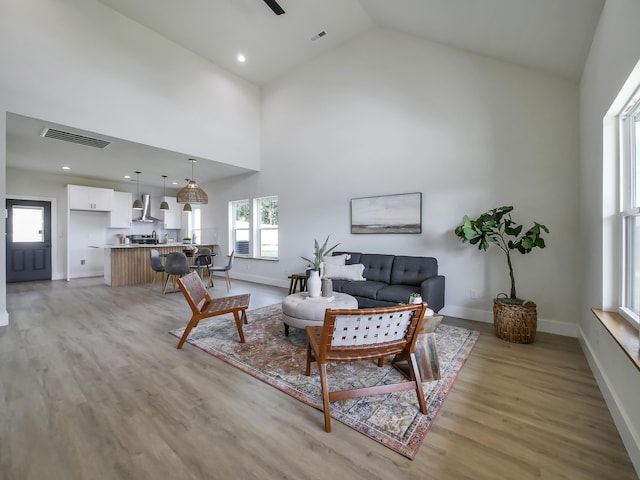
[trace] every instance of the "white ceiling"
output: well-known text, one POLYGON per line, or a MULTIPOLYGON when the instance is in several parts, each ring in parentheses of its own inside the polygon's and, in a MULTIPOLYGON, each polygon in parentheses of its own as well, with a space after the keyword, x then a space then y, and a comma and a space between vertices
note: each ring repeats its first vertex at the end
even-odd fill
POLYGON ((605 0, 277 0, 286 13, 277 17, 262 0, 98 0, 111 8, 257 85, 262 85, 278 77, 288 70, 372 28, 381 27, 394 29, 471 51, 576 80, 580 77, 596 26, 605 0), (236 54, 240 52, 247 56, 245 64, 237 63, 236 54), (324 30, 328 34, 315 42, 311 37, 324 30))
MULTIPOLYGON (((55 174, 64 174, 75 177, 93 178, 113 182, 127 182, 123 175, 128 174, 132 177, 130 181, 136 181, 135 171, 140 171, 139 182, 141 187, 148 186, 163 187, 163 175, 167 175, 166 182, 167 189, 182 188, 186 183, 185 179, 192 177, 192 164, 187 156, 183 154, 123 140, 24 116, 9 113, 7 117, 7 166, 17 168, 55 174), (68 142, 40 136, 46 128, 58 129, 71 133, 113 142, 103 149, 68 142), (63 166, 71 167, 69 171, 62 171, 63 166), (177 181, 177 186, 171 183, 177 181)), ((199 184, 206 182, 250 172, 251 170, 209 160, 198 160, 193 165, 194 177, 199 184)))
MULTIPOLYGON (((392 29, 573 80, 579 81, 603 5, 605 0, 277 0, 286 13, 277 17, 262 0, 99 0, 100 2, 254 84, 261 86, 317 56, 334 48, 369 29, 381 27, 392 29), (237 53, 243 53, 248 60, 243 64, 236 62, 237 53), (311 39, 322 31, 327 34, 316 40, 311 39)), ((162 186, 162 174, 168 175, 167 181, 177 179, 181 182, 190 175, 190 165, 184 154, 165 151, 17 115, 9 115, 7 123, 7 165, 58 173, 62 164, 72 164, 72 175, 122 181, 122 174, 136 169, 142 171, 141 182, 162 186), (39 137, 45 126, 114 141, 106 150, 102 150, 39 137)), ((211 161, 201 161, 196 164, 195 178, 200 183, 243 173, 248 171, 211 161)))

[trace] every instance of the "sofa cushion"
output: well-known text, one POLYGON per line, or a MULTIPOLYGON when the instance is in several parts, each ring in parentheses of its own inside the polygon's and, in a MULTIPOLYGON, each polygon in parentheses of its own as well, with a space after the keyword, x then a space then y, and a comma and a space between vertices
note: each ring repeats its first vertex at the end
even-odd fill
POLYGON ((394 259, 394 255, 372 254, 363 254, 360 259, 360 262, 365 266, 364 275, 365 278, 370 281, 382 282, 387 284, 391 283, 391 273, 394 259))
POLYGON ((373 299, 377 299, 377 291, 387 286, 384 282, 368 281, 352 281, 342 285, 342 289, 341 292, 358 297, 365 297, 373 299))
POLYGON ((360 264, 350 265, 339 265, 327 263, 323 263, 323 267, 322 278, 341 279, 356 281, 362 281, 366 279, 363 277, 364 265, 360 264))
POLYGON ((343 293, 343 289, 344 285, 345 285, 351 282, 351 281, 343 279, 332 279, 332 290, 336 292, 343 293))
POLYGON ((420 286, 421 282, 428 278, 438 275, 438 270, 437 259, 430 257, 396 256, 393 262, 390 281, 387 283, 394 284, 420 286))
POLYGON ((420 294, 421 292, 420 286, 404 285, 388 285, 378 290, 376 298, 378 300, 397 303, 408 303, 408 298, 411 293, 416 293, 420 294))

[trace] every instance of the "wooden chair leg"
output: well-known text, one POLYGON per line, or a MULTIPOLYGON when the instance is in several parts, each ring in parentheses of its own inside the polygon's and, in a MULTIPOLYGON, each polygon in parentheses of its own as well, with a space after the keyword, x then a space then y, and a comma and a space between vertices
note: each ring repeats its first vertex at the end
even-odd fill
POLYGON ((412 370, 412 375, 415 379, 414 382, 416 386, 416 391, 420 408, 420 410, 423 414, 427 414, 427 408, 423 390, 422 385, 422 379, 421 379, 415 354, 411 353, 409 356, 408 363, 410 370, 412 370))
POLYGON ((230 277, 228 271, 225 271, 226 282, 227 286, 227 290, 229 291, 231 287, 230 277))
POLYGON ((168 274, 164 282, 163 291, 163 296, 166 292, 166 288, 168 284, 169 280, 171 276, 171 275, 168 274))
POLYGON ((327 432, 331 432, 331 424, 330 411, 329 398, 328 381, 326 371, 326 364, 322 363, 318 363, 318 367, 320 375, 323 405, 324 418, 325 422, 325 429, 327 432))
POLYGON ((239 314, 237 310, 234 310, 233 313, 234 317, 241 343, 245 343, 245 339, 244 337, 242 325, 242 321, 239 314))
MULTIPOLYGON (((310 372, 313 354, 312 350, 311 345, 312 344, 308 343, 307 354, 306 368, 305 375, 308 376, 310 375, 310 372)), ((285 324, 285 328, 289 326, 285 324)), ((288 334, 288 332, 285 333, 288 334)))
POLYGON ((199 322, 199 321, 193 318, 189 321, 189 322, 185 329, 183 334, 178 344, 177 349, 181 349, 184 343, 188 337, 192 329, 196 327, 199 322))

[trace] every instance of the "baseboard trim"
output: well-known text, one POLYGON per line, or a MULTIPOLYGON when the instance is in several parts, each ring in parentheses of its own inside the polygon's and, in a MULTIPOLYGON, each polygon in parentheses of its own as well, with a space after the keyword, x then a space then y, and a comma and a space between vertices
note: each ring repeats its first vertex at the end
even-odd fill
MULTIPOLYGON (((446 305, 439 313, 443 315, 461 318, 488 323, 493 323, 493 312, 484 310, 461 307, 453 305, 446 305)), ((575 324, 542 318, 538 317, 537 324, 537 331, 578 338, 578 326, 575 324)))
POLYGON ((628 426, 632 424, 628 414, 619 401, 616 392, 610 387, 610 383, 605 371, 602 367, 585 335, 580 327, 578 338, 590 367, 602 394, 632 463, 638 475, 640 476, 640 435, 637 431, 631 430, 628 426))
MULTIPOLYGON (((234 279, 256 283, 273 286, 289 289, 289 280, 278 280, 268 277, 258 276, 250 274, 245 274, 241 272, 234 272, 233 270, 229 272, 232 283, 234 279)), ((214 276, 218 278, 224 278, 224 273, 215 273, 214 276)))

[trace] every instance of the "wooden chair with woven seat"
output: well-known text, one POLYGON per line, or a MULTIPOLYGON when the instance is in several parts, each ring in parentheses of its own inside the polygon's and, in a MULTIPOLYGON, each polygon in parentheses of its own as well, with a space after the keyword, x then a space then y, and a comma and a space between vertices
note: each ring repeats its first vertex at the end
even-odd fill
POLYGON ((209 294, 204 286, 198 273, 194 271, 178 279, 177 282, 192 311, 192 316, 186 327, 177 347, 180 350, 188 337, 191 330, 197 326, 200 320, 228 313, 233 313, 241 344, 245 342, 242 325, 247 323, 246 311, 249 306, 250 294, 244 294, 218 298, 212 298, 209 294))
POLYGON ((415 345, 427 307, 426 303, 385 307, 350 310, 326 310, 323 326, 307 326, 308 344, 306 370, 305 375, 310 375, 312 362, 317 362, 321 383, 325 428, 327 432, 331 432, 330 409, 330 401, 416 389, 420 411, 426 415, 427 409, 422 384, 414 351, 415 345), (380 367, 384 358, 391 355, 406 359, 413 380, 395 384, 389 384, 339 391, 329 391, 326 367, 328 362, 346 362, 377 359, 380 367))

